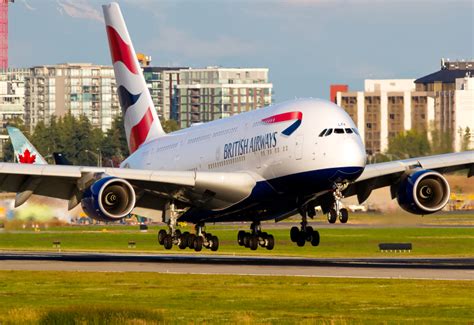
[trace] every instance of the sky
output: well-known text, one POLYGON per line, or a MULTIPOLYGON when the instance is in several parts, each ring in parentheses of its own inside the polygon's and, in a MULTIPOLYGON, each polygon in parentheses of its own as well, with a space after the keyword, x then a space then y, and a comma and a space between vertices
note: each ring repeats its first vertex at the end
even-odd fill
MULTIPOLYGON (((474 59, 474 0, 237 0, 118 0, 136 51, 152 56, 152 65, 201 67, 210 66, 235 67, 269 67, 269 79, 273 84, 275 102, 304 97, 329 98, 329 84, 340 83, 348 84, 351 90, 363 90, 363 79, 417 78, 439 70, 441 58, 458 59, 474 59)), ((101 7, 105 1, 85 0, 17 0, 9 8, 9 67, 19 67, 70 62, 86 62, 111 65, 101 7)))

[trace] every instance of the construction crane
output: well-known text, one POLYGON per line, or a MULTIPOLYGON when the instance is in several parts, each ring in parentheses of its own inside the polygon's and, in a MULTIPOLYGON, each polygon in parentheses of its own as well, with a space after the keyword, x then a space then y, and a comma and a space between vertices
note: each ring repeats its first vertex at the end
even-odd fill
POLYGON ((14 0, 0 0, 0 70, 6 70, 8 67, 8 7, 10 3, 14 3, 14 0))

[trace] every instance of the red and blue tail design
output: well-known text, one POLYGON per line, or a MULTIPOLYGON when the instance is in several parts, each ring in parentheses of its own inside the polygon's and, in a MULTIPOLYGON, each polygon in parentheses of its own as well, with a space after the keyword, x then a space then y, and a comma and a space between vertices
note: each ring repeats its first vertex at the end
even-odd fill
POLYGON ((284 130, 283 129, 282 134, 286 136, 290 136, 292 133, 296 131, 301 124, 303 115, 302 112, 296 111, 292 111, 294 112, 288 112, 275 115, 269 117, 262 120, 262 122, 268 124, 284 122, 295 120, 295 122, 293 123, 288 127, 284 130))
POLYGON ((133 46, 120 9, 117 3, 112 3, 103 6, 103 9, 110 50, 118 89, 117 90, 124 120, 125 127, 130 153, 135 152, 142 144, 165 134, 159 120, 135 53, 133 46))

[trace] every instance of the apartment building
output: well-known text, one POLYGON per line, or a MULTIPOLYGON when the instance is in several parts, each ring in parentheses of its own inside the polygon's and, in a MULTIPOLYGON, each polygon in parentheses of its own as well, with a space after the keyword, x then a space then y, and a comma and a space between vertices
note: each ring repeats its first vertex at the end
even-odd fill
POLYGON ((272 94, 272 84, 268 82, 268 69, 264 68, 231 68, 209 67, 204 69, 191 69, 179 71, 179 82, 177 86, 179 111, 177 113, 179 124, 181 128, 187 127, 195 123, 199 123, 219 119, 266 106, 271 104, 272 94))
POLYGON ((114 118, 120 111, 116 90, 116 84, 112 66, 95 65, 88 63, 66 63, 64 64, 38 66, 30 68, 30 73, 25 80, 25 124, 32 131, 39 121, 49 124, 53 115, 60 116, 69 113, 75 116, 85 115, 91 121, 92 125, 105 131, 111 127, 114 118))
MULTIPOLYGON (((462 140, 459 130, 464 130, 468 127, 474 131, 474 74, 472 62, 457 61, 461 64, 443 60, 441 70, 434 73, 418 79, 374 80, 365 80, 364 91, 338 91, 336 95, 336 103, 345 109, 355 122, 363 138, 368 154, 384 153, 388 148, 389 138, 407 130, 415 129, 428 131, 429 138, 432 131, 450 132, 453 142, 453 149, 457 151, 461 150, 462 140)), ((472 138, 470 147, 474 147, 474 143, 472 138)))

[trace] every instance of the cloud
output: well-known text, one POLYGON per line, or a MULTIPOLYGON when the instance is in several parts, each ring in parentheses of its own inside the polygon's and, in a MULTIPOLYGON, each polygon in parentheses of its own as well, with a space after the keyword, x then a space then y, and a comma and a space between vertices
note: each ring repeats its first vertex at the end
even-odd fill
POLYGON ((225 35, 210 40, 201 39, 186 32, 175 28, 162 26, 159 33, 159 37, 152 42, 153 50, 160 52, 164 51, 181 55, 186 57, 215 59, 216 58, 229 57, 252 54, 256 53, 258 46, 250 42, 238 39, 225 35))
POLYGON ((65 14, 69 16, 74 18, 90 20, 97 21, 103 23, 103 18, 101 13, 93 6, 89 2, 85 0, 57 0, 58 7, 57 8, 61 14, 65 14))
POLYGON ((31 11, 33 11, 37 9, 28 4, 26 0, 22 0, 22 2, 27 9, 31 11))

